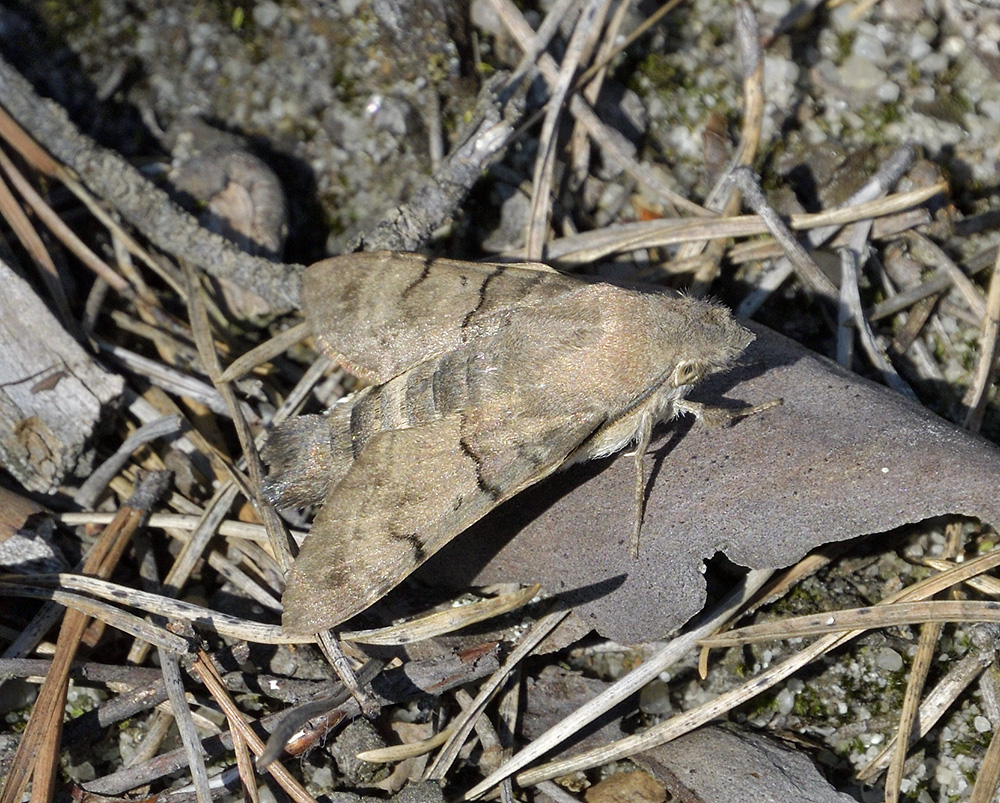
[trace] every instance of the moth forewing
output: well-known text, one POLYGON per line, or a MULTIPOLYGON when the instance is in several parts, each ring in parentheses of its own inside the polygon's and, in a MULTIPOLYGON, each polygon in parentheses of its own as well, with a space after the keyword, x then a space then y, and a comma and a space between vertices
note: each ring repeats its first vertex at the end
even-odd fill
POLYGON ((505 500, 573 461, 616 452, 634 441, 644 453, 654 423, 674 416, 689 386, 705 374, 724 367, 753 339, 721 306, 659 292, 644 292, 564 276, 545 266, 466 263, 402 254, 358 254, 317 263, 303 278, 304 311, 322 347, 381 383, 340 402, 325 421, 286 425, 275 432, 268 489, 280 501, 309 499, 326 490, 327 497, 292 571, 284 598, 284 627, 298 635, 330 628, 371 605, 445 544, 505 500))

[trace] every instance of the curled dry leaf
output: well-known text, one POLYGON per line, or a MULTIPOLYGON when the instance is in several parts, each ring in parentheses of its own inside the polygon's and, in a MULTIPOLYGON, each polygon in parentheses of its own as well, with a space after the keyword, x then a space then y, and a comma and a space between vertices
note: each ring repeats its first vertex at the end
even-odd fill
POLYGON ((519 495, 514 503, 501 506, 429 561, 418 577, 459 584, 508 581, 541 582, 548 591, 564 593, 583 618, 605 636, 625 644, 656 639, 684 623, 702 608, 706 595, 702 563, 720 551, 738 565, 754 568, 785 567, 821 544, 884 531, 945 514, 967 515, 989 523, 1000 523, 1000 504, 995 489, 1000 466, 1000 450, 897 395, 847 371, 763 327, 753 327, 759 337, 743 355, 742 364, 701 384, 694 395, 705 403, 738 406, 782 398, 785 404, 717 430, 679 420, 652 446, 647 459, 650 475, 639 557, 632 559, 629 542, 634 493, 633 464, 627 457, 575 468, 519 495))

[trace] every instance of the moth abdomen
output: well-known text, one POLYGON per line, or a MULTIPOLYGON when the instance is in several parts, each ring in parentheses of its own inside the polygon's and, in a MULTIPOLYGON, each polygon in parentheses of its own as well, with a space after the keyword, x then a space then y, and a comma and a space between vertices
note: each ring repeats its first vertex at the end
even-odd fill
POLYGON ((262 457, 271 470, 264 484, 264 494, 280 509, 317 504, 325 499, 332 488, 348 470, 354 461, 351 439, 350 414, 352 405, 348 402, 334 407, 328 415, 308 415, 292 418, 274 429, 262 450, 262 457))

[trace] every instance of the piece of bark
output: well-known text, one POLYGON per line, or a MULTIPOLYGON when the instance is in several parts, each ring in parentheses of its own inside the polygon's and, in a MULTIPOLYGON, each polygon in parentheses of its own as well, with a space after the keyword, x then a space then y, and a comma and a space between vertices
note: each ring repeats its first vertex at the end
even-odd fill
POLYGON ((104 371, 61 326, 26 282, 7 265, 0 261, 0 282, 5 290, 0 295, 0 464, 29 491, 50 493, 71 476, 85 476, 92 467, 94 450, 89 441, 105 416, 120 400, 125 385, 121 377, 104 371))
POLYGON ((432 585, 538 581, 550 592, 562 594, 588 624, 620 644, 657 640, 686 622, 703 607, 706 597, 704 561, 721 552, 738 565, 753 568, 784 568, 822 544, 880 532, 943 515, 969 516, 995 525, 1000 523, 1000 499, 995 490, 1000 473, 1000 449, 899 396, 852 373, 763 327, 750 325, 759 337, 745 352, 742 365, 704 381, 692 395, 704 403, 733 407, 784 398, 784 405, 715 430, 683 419, 672 424, 647 455, 647 498, 638 559, 631 558, 629 540, 633 518, 634 464, 630 456, 576 467, 522 493, 456 539, 424 565, 417 576, 432 585))

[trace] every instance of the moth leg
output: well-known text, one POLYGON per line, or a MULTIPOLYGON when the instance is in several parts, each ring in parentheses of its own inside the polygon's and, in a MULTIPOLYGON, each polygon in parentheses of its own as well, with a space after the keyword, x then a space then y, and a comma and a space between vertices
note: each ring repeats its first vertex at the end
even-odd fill
POLYGON ((647 412, 641 416, 636 432, 636 445, 634 450, 625 454, 633 457, 636 473, 633 525, 631 537, 631 552, 633 559, 637 559, 639 554, 639 541, 645 505, 645 488, 646 482, 644 468, 644 458, 650 444, 654 423, 652 415, 647 412))
POLYGON ((711 428, 717 427, 764 411, 783 404, 783 399, 777 399, 757 405, 741 407, 734 410, 708 406, 695 402, 681 399, 674 402, 675 409, 679 412, 688 413, 695 416, 699 420, 711 428))

